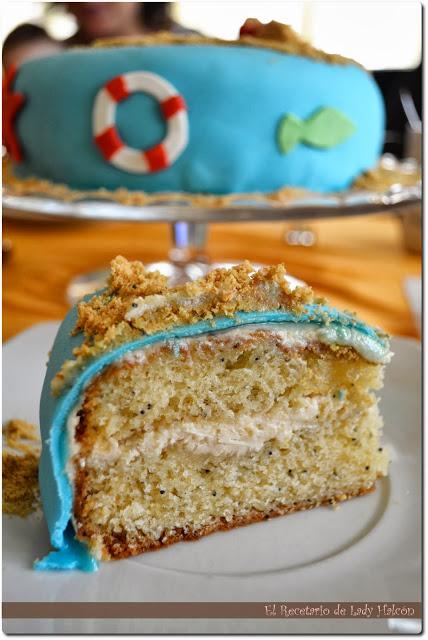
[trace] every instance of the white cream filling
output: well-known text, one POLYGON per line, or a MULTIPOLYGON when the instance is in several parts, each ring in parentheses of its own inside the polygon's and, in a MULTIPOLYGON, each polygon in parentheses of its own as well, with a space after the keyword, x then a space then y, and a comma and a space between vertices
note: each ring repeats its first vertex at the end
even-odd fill
MULTIPOLYGON (((80 420, 78 413, 82 405, 81 399, 79 402, 70 413, 67 420, 66 425, 68 444, 68 452, 67 463, 65 467, 65 472, 72 487, 74 486, 76 472, 73 460, 79 454, 80 446, 75 437, 75 432, 80 420)), ((71 509, 70 517, 76 532, 78 529, 78 524, 74 515, 74 509, 71 509)), ((79 461, 81 467, 85 467, 86 461, 82 457, 79 461)))
POLYGON ((66 468, 66 472, 69 478, 72 482, 74 481, 75 473, 74 465, 72 463, 72 459, 78 454, 80 447, 75 438, 75 432, 80 420, 78 413, 83 403, 79 402, 70 413, 68 416, 66 426, 68 442, 68 459, 66 468))
MULTIPOLYGON (((301 398, 284 416, 281 412, 273 413, 269 416, 241 416, 235 420, 222 423, 206 420, 202 422, 183 421, 170 425, 166 428, 141 432, 138 444, 131 450, 127 450, 127 459, 122 462, 128 464, 142 456, 147 460, 159 457, 163 451, 175 445, 179 445, 189 452, 216 457, 228 455, 240 456, 252 452, 260 451, 267 442, 273 440, 282 445, 293 432, 305 429, 313 429, 317 427, 317 418, 323 398, 319 397, 301 398)), ((90 456, 89 464, 93 465, 106 463, 113 464, 121 455, 119 443, 114 439, 110 439, 99 447, 97 445, 90 456)))
POLYGON ((282 444, 292 432, 304 429, 316 428, 317 424, 316 418, 320 408, 320 397, 301 398, 285 415, 272 415, 268 417, 262 415, 252 416, 241 416, 232 421, 220 424, 208 420, 196 423, 191 421, 171 425, 166 429, 145 432, 137 448, 139 454, 147 458, 159 456, 166 449, 174 445, 178 444, 191 452, 213 456, 234 455, 244 455, 250 452, 256 452, 261 450, 267 441, 275 439, 282 444))
MULTIPOLYGON (((126 321, 131 321, 141 317, 147 312, 153 311, 173 304, 186 307, 195 307, 203 303, 208 299, 213 297, 212 293, 207 292, 196 296, 187 296, 181 293, 154 294, 147 296, 141 296, 134 298, 128 311, 125 316, 126 321)), ((279 283, 274 282, 257 284, 256 287, 262 290, 265 295, 271 295, 274 300, 278 296, 280 289, 279 283)), ((287 282, 291 291, 299 287, 303 287, 304 283, 297 279, 287 275, 283 276, 287 282)))
POLYGON ((206 298, 206 295, 201 295, 192 298, 177 294, 159 295, 161 294, 155 294, 147 296, 135 298, 132 302, 131 306, 125 316, 126 321, 131 321, 139 318, 145 314, 145 313, 154 311, 160 308, 165 307, 174 303, 180 306, 196 306, 203 303, 206 298))
MULTIPOLYGON (((201 454, 216 456, 229 455, 244 455, 251 451, 257 452, 270 440, 275 439, 281 443, 294 431, 313 428, 317 426, 316 416, 320 413, 320 404, 325 399, 318 397, 299 398, 286 412, 271 410, 269 415, 231 417, 221 425, 208 419, 200 422, 191 421, 172 424, 166 428, 153 430, 148 424, 136 448, 130 453, 129 462, 142 455, 148 458, 157 457, 168 447, 179 444, 189 451, 201 454)), ((317 342, 342 344, 337 340, 337 335, 329 332, 329 327, 305 324, 281 323, 283 324, 256 324, 193 337, 170 341, 171 349, 178 358, 181 350, 188 350, 190 342, 203 342, 214 349, 218 347, 218 340, 230 341, 249 338, 256 331, 264 331, 275 336, 287 348, 305 348, 309 344, 317 342)), ((103 451, 98 446, 91 456, 91 463, 113 461, 119 457, 120 451, 117 441, 107 441, 103 451)), ((124 362, 138 364, 144 364, 150 351, 158 349, 158 344, 149 347, 129 352, 115 363, 118 367, 124 362)), ((74 440, 74 432, 79 420, 77 416, 78 406, 68 418, 68 428, 75 452, 77 446, 74 440)), ((348 335, 345 344, 353 344, 352 335, 348 335)), ((347 402, 345 397, 335 400, 343 405, 347 402)))
MULTIPOLYGON (((349 346, 353 348, 367 361, 377 363, 388 363, 393 355, 389 350, 387 345, 382 344, 372 337, 362 333, 355 328, 331 325, 323 325, 283 322, 285 323, 268 323, 252 324, 220 331, 210 334, 204 334, 197 336, 172 340, 177 354, 179 356, 179 348, 186 347, 190 341, 198 341, 202 340, 208 344, 215 338, 216 342, 223 336, 227 339, 243 339, 258 329, 272 334, 281 341, 284 347, 291 348, 304 348, 311 344, 318 342, 327 345, 349 346)), ((128 362, 136 362, 143 363, 148 348, 127 353, 124 359, 128 362)))

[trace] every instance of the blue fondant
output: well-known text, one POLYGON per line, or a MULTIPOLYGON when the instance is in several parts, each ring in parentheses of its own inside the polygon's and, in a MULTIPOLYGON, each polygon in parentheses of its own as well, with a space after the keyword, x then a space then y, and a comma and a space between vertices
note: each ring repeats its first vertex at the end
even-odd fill
POLYGON ((52 571, 57 570, 73 570, 75 569, 88 572, 95 572, 98 568, 98 562, 89 552, 87 546, 75 539, 74 530, 70 521, 65 531, 62 545, 59 550, 48 553, 43 559, 35 561, 34 566, 35 570, 43 571, 48 570, 52 571))
POLYGON ((71 387, 67 389, 57 398, 51 394, 51 381, 65 360, 72 358, 72 350, 83 341, 83 335, 69 336, 76 322, 76 309, 72 310, 66 317, 59 330, 52 349, 42 393, 40 408, 40 421, 43 446, 39 474, 42 500, 52 545, 57 549, 35 565, 36 569, 81 569, 89 571, 95 571, 98 565, 90 556, 84 544, 75 541, 70 519, 72 512, 72 489, 65 471, 67 460, 67 418, 77 404, 87 384, 107 366, 128 352, 163 341, 169 341, 256 323, 299 323, 324 325, 327 315, 334 326, 345 331, 351 327, 383 347, 388 348, 385 340, 372 328, 359 321, 352 316, 322 305, 307 305, 305 314, 297 315, 288 311, 252 312, 240 312, 231 318, 223 317, 190 325, 180 326, 148 336, 144 335, 139 339, 114 349, 91 361, 87 366, 74 380, 71 387))
POLYGON ((166 134, 166 123, 159 115, 159 106, 155 98, 140 92, 131 95, 128 99, 121 102, 117 108, 117 116, 116 120, 120 137, 126 145, 139 149, 150 148, 162 141, 166 134), (141 121, 142 122, 150 122, 150 127, 144 126, 135 127, 135 122, 141 121))
MULTIPOLYGON (((125 187, 130 190, 154 192, 182 191, 220 194, 258 191, 267 192, 289 185, 322 191, 346 189, 360 173, 376 164, 383 140, 384 110, 381 95, 372 77, 357 65, 338 65, 255 47, 215 45, 160 45, 149 47, 132 47, 73 51, 23 64, 17 76, 15 90, 26 95, 26 103, 16 120, 17 132, 24 151, 24 161, 15 167, 18 177, 36 176, 82 189, 125 187), (97 91, 110 79, 126 71, 143 70, 159 74, 175 86, 188 105, 190 133, 189 145, 170 168, 151 174, 135 174, 124 172, 105 161, 92 140, 92 108, 97 91), (289 154, 281 154, 276 142, 277 124, 285 113, 292 113, 304 120, 322 107, 331 107, 340 111, 356 125, 355 135, 331 150, 298 145, 289 154)), ((152 145, 162 137, 165 126, 159 110, 152 100, 142 95, 132 97, 118 105, 117 114, 120 133, 130 146, 152 145)))

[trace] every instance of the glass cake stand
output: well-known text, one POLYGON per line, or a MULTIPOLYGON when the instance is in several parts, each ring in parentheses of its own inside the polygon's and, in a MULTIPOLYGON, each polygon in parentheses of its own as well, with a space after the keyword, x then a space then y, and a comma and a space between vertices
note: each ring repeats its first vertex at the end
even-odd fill
MULTIPOLYGON (((200 277, 217 266, 230 266, 236 263, 211 263, 205 248, 208 224, 230 222, 294 221, 296 226, 292 233, 290 244, 308 244, 308 229, 302 226, 303 221, 339 217, 375 214, 385 212, 405 214, 421 204, 422 188, 420 181, 410 186, 397 182, 383 191, 356 190, 324 195, 301 193, 281 203, 260 197, 235 200, 230 206, 214 207, 200 207, 181 201, 162 200, 162 195, 156 202, 143 206, 126 205, 107 199, 86 197, 70 201, 52 197, 41 193, 18 195, 8 190, 7 185, 3 190, 3 213, 5 217, 24 220, 67 221, 164 222, 170 224, 172 244, 166 260, 145 265, 150 270, 159 270, 169 278, 171 284, 177 284, 200 277), (299 243, 300 232, 303 239, 299 243)), ((70 303, 104 286, 108 272, 103 270, 82 275, 73 279, 68 286, 67 297, 70 303)), ((393 171, 401 171, 404 175, 414 173, 419 169, 412 159, 401 162, 390 156, 383 156, 382 166, 393 171)))

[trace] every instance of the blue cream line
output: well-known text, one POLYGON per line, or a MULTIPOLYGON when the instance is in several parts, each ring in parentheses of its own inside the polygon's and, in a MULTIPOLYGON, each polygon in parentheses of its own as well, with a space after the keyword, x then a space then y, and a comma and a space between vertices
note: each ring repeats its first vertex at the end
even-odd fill
MULTIPOLYGON (((306 305, 307 313, 299 315, 285 311, 255 312, 239 312, 232 318, 223 317, 190 325, 180 326, 172 329, 147 336, 123 345, 103 355, 89 364, 85 370, 76 378, 73 385, 60 400, 54 415, 50 429, 50 437, 43 442, 43 449, 47 447, 53 466, 61 512, 50 532, 51 543, 57 550, 50 553, 43 559, 35 562, 34 568, 38 570, 79 569, 86 571, 95 571, 99 564, 91 555, 85 544, 79 542, 74 538, 71 521, 73 494, 66 470, 68 455, 68 446, 67 421, 69 415, 77 405, 84 390, 94 377, 110 364, 130 352, 163 341, 191 337, 252 324, 287 323, 312 325, 318 327, 324 325, 327 331, 333 329, 339 344, 351 343, 349 329, 356 331, 372 343, 372 350, 377 351, 377 361, 381 361, 381 353, 385 357, 389 351, 388 341, 381 338, 374 329, 357 320, 351 316, 330 308, 318 305, 306 305), (325 325, 326 313, 331 321, 325 325)), ((354 347, 358 350, 358 344, 354 347)))

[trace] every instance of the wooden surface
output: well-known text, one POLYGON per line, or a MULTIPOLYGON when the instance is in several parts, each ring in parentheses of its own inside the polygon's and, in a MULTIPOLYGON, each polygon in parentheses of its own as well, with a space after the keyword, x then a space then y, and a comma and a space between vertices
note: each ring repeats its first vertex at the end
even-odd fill
MULTIPOLYGON (((290 274, 302 279, 338 308, 355 310, 364 320, 375 324, 396 335, 418 336, 403 290, 403 281, 406 276, 420 274, 420 256, 408 254, 403 246, 401 224, 397 217, 379 216, 322 221, 309 225, 318 234, 318 243, 312 247, 290 247, 283 240, 284 231, 290 226, 282 223, 251 223, 212 225, 209 231, 207 249, 212 260, 238 260, 247 258, 254 261, 267 263, 284 262, 290 274)), ((66 285, 72 277, 90 270, 106 267, 112 257, 118 254, 148 262, 166 258, 170 238, 169 227, 163 224, 107 223, 38 223, 4 221, 3 238, 12 242, 12 251, 3 264, 3 338, 7 339, 38 322, 62 319, 68 307, 65 297, 66 285)))

